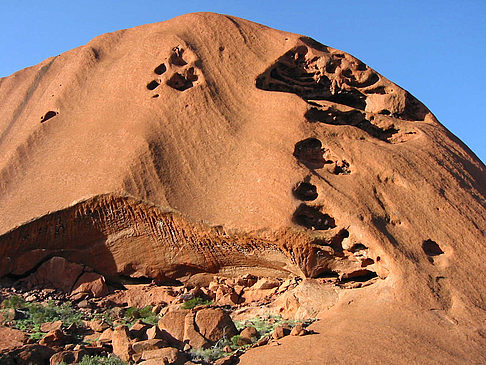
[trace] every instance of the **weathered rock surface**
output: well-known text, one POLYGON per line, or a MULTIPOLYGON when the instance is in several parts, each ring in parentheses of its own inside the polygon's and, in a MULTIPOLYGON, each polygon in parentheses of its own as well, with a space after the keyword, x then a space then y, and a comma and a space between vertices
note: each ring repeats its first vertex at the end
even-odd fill
POLYGON ((26 279, 28 286, 38 286, 59 289, 69 294, 83 272, 83 266, 69 261, 62 257, 52 257, 41 265, 35 272, 26 279))
POLYGON ((86 293, 94 297, 102 297, 108 294, 108 288, 106 284, 105 280, 103 276, 99 274, 91 272, 87 272, 82 274, 74 285, 72 293, 74 294, 79 293, 86 293))
POLYGON ((129 335, 129 331, 127 326, 119 326, 114 329, 112 336, 112 341, 113 353, 117 356, 124 361, 129 361, 131 356, 133 352, 129 335))
POLYGON ((238 332, 230 316, 223 310, 216 308, 209 308, 198 310, 195 316, 195 322, 199 332, 203 337, 212 342, 216 342, 224 337, 229 338, 235 336, 238 332))
POLYGON ((20 346, 24 343, 26 337, 24 333, 18 330, 13 329, 6 327, 0 325, 0 351, 7 349, 9 349, 20 346))
POLYGON ((34 364, 43 365, 49 365, 49 361, 50 357, 54 354, 54 350, 48 347, 36 344, 29 344, 25 345, 11 349, 7 349, 0 352, 0 363, 7 365, 30 365, 34 364))
POLYGON ((159 320, 158 325, 159 329, 167 331, 169 334, 177 340, 182 341, 184 340, 185 316, 191 311, 187 310, 175 310, 167 313, 159 320))
MULTIPOLYGON (((302 277, 327 279, 338 286, 325 290, 325 300, 309 300, 286 297, 289 314, 310 307, 315 315, 329 320, 314 336, 287 336, 279 340, 285 345, 252 350, 241 358, 241 364, 308 363, 467 363, 485 363, 485 316, 486 266, 481 254, 486 235, 486 167, 414 97, 354 57, 300 35, 282 32, 230 16, 200 13, 96 37, 91 43, 0 79, 0 271, 0 275, 34 275, 54 256, 88 266, 108 280, 149 278, 160 284, 176 279, 186 282, 194 274, 215 273, 237 276, 246 273, 277 277, 291 273, 302 277)), ((236 304, 246 293, 224 293, 222 287, 220 299, 236 304)), ((55 278, 39 274, 39 286, 55 278)), ((72 280, 63 278, 61 284, 68 288, 72 280)), ((175 336, 185 338, 179 327, 175 336)))

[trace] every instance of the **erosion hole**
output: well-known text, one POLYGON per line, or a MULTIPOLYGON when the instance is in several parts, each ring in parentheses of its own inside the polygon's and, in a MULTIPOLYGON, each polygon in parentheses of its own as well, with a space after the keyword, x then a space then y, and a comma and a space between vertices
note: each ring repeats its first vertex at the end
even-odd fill
POLYGON ((179 73, 175 73, 171 78, 167 80, 166 84, 171 87, 177 90, 182 91, 187 90, 187 89, 192 87, 193 86, 193 82, 197 80, 198 76, 194 73, 194 68, 190 67, 186 72, 186 76, 183 76, 183 75, 179 73))
POLYGON ((437 243, 429 239, 423 242, 422 247, 424 252, 429 256, 437 256, 443 254, 444 254, 444 252, 437 243))
POLYGON ((293 216, 293 221, 297 224, 309 229, 316 230, 326 230, 335 227, 335 222, 333 218, 328 215, 321 212, 317 208, 309 206, 305 204, 301 204, 296 210, 293 216))
POLYGON ((321 272, 314 277, 315 278, 320 278, 324 279, 337 278, 335 279, 339 278, 339 273, 336 272, 331 270, 326 270, 322 272, 321 272))
POLYGON ((41 117, 41 123, 43 123, 52 118, 58 114, 58 112, 52 111, 48 111, 45 115, 41 117))
POLYGON ((154 73, 159 74, 157 75, 161 75, 166 72, 167 69, 164 63, 161 64, 154 69, 154 73))
POLYGON ((183 66, 187 64, 187 63, 183 58, 182 56, 184 52, 184 49, 179 47, 174 47, 172 50, 171 57, 170 55, 169 61, 172 65, 179 66, 183 66))
POLYGON ((293 191, 294 196, 298 199, 304 201, 311 201, 317 199, 318 195, 316 186, 310 183, 306 182, 301 182, 293 191))
POLYGON ((336 163, 333 170, 333 174, 338 175, 347 175, 351 174, 350 166, 348 162, 344 160, 343 159, 340 163, 336 163))
POLYGON ((345 275, 341 281, 341 283, 346 283, 351 281, 358 282, 365 282, 374 278, 378 277, 377 273, 366 269, 362 269, 345 275))
POLYGON ((363 250, 365 250, 369 247, 366 247, 364 244, 360 243, 356 243, 351 247, 350 251, 354 253, 355 252, 363 250))
POLYGON ((334 108, 322 109, 312 107, 306 112, 305 117, 309 122, 319 122, 334 125, 348 125, 356 127, 364 131, 373 137, 389 143, 389 139, 395 134, 400 131, 392 125, 385 129, 370 122, 375 119, 370 116, 370 120, 366 119, 365 114, 359 111, 351 111, 343 112, 334 108))
POLYGON ((371 258, 366 258, 361 261, 361 267, 365 267, 371 265, 375 264, 374 263, 374 260, 371 258))
POLYGON ((323 167, 326 162, 323 156, 324 152, 321 141, 315 138, 309 138, 298 142, 295 146, 293 155, 303 164, 310 169, 318 169, 323 167))
POLYGON ((158 81, 156 80, 152 80, 152 81, 148 83, 146 87, 147 87, 148 90, 153 90, 159 86, 160 85, 158 81))

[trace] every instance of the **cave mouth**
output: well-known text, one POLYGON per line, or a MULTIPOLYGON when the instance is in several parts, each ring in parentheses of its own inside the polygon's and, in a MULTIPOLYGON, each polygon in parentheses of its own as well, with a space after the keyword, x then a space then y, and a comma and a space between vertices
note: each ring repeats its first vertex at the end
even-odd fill
POLYGON ((312 170, 321 168, 325 165, 326 161, 323 156, 325 151, 322 147, 322 143, 319 139, 315 138, 307 138, 296 143, 294 148, 294 152, 293 154, 296 159, 308 168, 312 170))
POLYGON ((298 184, 298 185, 293 191, 294 196, 298 199, 304 201, 312 201, 316 199, 317 199, 318 195, 317 188, 316 186, 310 183, 306 182, 302 182, 298 184))
POLYGON ((327 214, 322 213, 318 208, 306 205, 307 204, 301 204, 296 210, 293 216, 293 221, 297 224, 306 228, 314 230, 326 230, 336 227, 335 222, 333 218, 327 214))
POLYGON ((423 242, 422 247, 423 251, 429 256, 436 256, 444 254, 444 252, 441 248, 436 242, 429 239, 423 242))

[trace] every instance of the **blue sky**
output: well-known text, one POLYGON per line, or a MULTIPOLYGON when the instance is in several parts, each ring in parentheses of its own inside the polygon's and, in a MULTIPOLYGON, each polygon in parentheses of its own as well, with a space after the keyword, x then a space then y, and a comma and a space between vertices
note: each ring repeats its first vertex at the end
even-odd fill
POLYGON ((0 0, 0 77, 6 76, 22 68, 36 64, 47 58, 84 44, 97 35, 143 24, 161 21, 189 12, 208 11, 234 15, 279 29, 307 35, 325 44, 345 51, 359 58, 389 79, 408 90, 429 107, 442 123, 468 145, 482 161, 486 163, 486 123, 482 108, 486 103, 483 89, 486 85, 486 0, 429 0, 307 1, 303 2, 282 0, 212 1, 98 0, 65 1, 57 0, 0 0))

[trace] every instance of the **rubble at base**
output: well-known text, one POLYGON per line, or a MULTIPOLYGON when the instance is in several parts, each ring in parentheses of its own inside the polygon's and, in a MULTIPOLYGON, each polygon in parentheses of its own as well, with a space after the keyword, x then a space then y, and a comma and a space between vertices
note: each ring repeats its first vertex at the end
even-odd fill
POLYGON ((47 262, 36 272, 23 279, 17 280, 6 278, 2 279, 0 290, 0 318, 3 328, 22 334, 10 343, 3 343, 0 349, 0 359, 7 364, 26 364, 30 361, 52 365, 77 363, 85 356, 115 356, 129 364, 233 364, 246 349, 269 344, 289 335, 300 336, 313 333, 307 327, 321 309, 335 300, 337 279, 303 279, 293 276, 286 278, 258 277, 248 274, 235 278, 215 277, 205 286, 192 285, 160 286, 153 284, 126 284, 121 290, 109 287, 102 276, 56 257, 56 263, 66 269, 67 275, 57 275, 56 280, 50 277, 47 262), (317 290, 320 294, 314 298, 308 296, 308 292, 317 290), (35 320, 30 315, 34 310, 39 318, 35 320), (81 280, 84 276, 93 280, 81 280))

